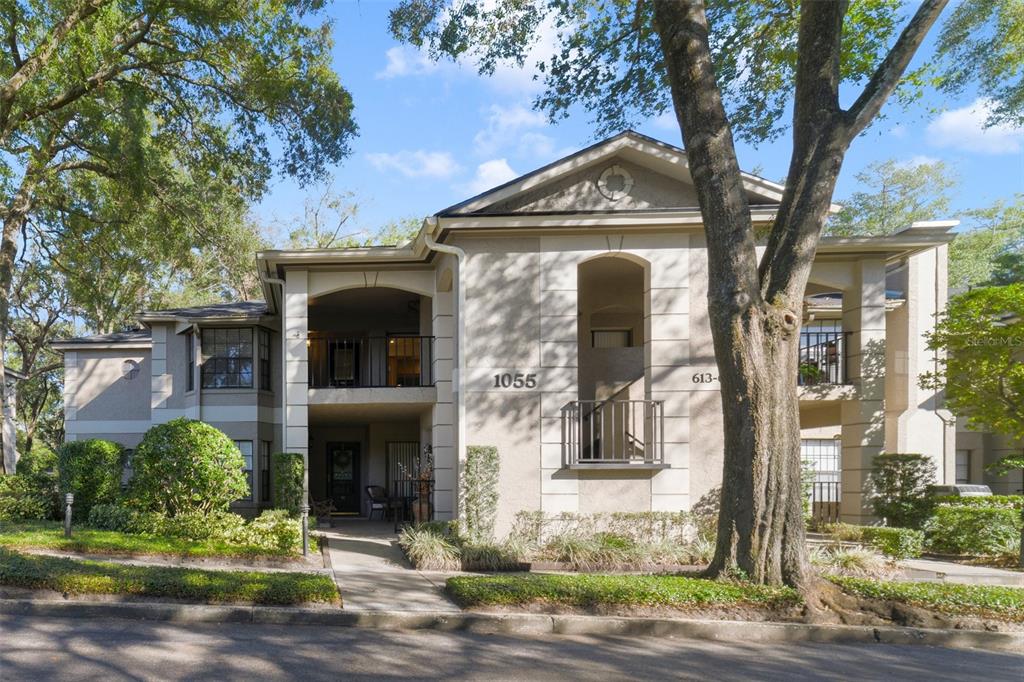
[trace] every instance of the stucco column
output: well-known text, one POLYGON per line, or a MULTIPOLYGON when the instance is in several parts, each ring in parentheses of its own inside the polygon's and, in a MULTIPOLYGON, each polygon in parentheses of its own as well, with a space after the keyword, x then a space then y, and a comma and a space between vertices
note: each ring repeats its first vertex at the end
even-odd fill
POLYGON ((848 376, 857 389, 857 399, 844 401, 841 407, 842 436, 840 513, 844 522, 858 523, 870 520, 871 515, 864 496, 866 482, 870 474, 873 458, 885 449, 885 350, 886 336, 885 261, 879 260, 862 260, 854 265, 853 284, 843 295, 843 330, 851 333, 848 338, 847 361, 848 376))
POLYGON ((437 397, 431 413, 431 434, 435 487, 434 494, 435 518, 442 520, 454 519, 457 487, 457 470, 458 466, 455 397, 456 305, 453 278, 459 275, 455 258, 449 255, 443 255, 440 262, 450 267, 439 267, 435 277, 435 292, 431 308, 431 328, 434 339, 433 373, 437 397))
POLYGON ((285 452, 302 453, 305 462, 304 499, 308 499, 309 440, 308 435, 308 272, 288 270, 285 277, 284 298, 284 310, 282 322, 285 363, 285 399, 283 423, 285 452))
POLYGON ((927 333, 934 328, 937 314, 945 309, 947 301, 947 245, 942 245, 907 258, 905 302, 898 318, 902 329, 890 330, 889 343, 897 342, 897 348, 889 350, 896 361, 888 373, 889 382, 899 384, 892 393, 899 397, 897 404, 887 404, 891 417, 887 428, 886 449, 891 452, 924 454, 931 458, 936 469, 938 483, 955 484, 955 425, 942 419, 936 412, 941 406, 941 392, 920 387, 919 378, 922 373, 935 369, 936 353, 927 348, 927 333))

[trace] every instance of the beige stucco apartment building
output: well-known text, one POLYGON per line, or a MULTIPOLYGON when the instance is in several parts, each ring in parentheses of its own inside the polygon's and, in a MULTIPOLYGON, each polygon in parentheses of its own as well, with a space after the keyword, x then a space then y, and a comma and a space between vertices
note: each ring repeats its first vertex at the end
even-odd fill
MULTIPOLYGON (((456 516, 460 463, 471 445, 496 445, 500 456, 499 529, 508 529, 515 512, 685 511, 721 481, 722 421, 707 310, 706 241, 683 151, 629 131, 428 217, 413 242, 396 248, 260 252, 255 259, 267 301, 142 313, 143 331, 68 340, 57 345, 65 354, 67 438, 105 437, 133 448, 149 425, 183 415, 210 422, 239 442, 251 470, 253 508, 267 502, 270 452, 293 451, 308 456, 310 498, 332 501, 338 513, 366 514, 368 485, 394 489, 428 452, 434 467, 434 514, 441 519, 456 516)), ((816 506, 851 521, 866 520, 863 486, 873 456, 883 451, 925 453, 933 459, 943 483, 956 480, 956 427, 934 393, 918 388, 917 376, 935 361, 922 336, 946 302, 946 258, 953 222, 913 225, 890 237, 823 239, 810 279, 801 342, 800 404, 806 457, 817 469, 816 506)), ((756 224, 770 222, 783 188, 748 174, 744 178, 756 224)))

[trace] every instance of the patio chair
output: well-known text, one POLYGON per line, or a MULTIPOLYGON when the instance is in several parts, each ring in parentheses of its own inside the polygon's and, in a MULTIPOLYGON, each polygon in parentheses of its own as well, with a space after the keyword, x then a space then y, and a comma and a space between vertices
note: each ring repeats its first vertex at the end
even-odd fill
POLYGON ((331 516, 329 515, 336 510, 332 499, 330 499, 319 501, 314 499, 310 496, 309 500, 310 506, 310 510, 313 516, 318 519, 331 516))
POLYGON ((391 500, 387 497, 385 487, 377 485, 368 485, 365 489, 369 502, 369 511, 368 518, 372 521, 374 512, 379 511, 381 515, 381 520, 385 520, 387 513, 392 507, 391 500))

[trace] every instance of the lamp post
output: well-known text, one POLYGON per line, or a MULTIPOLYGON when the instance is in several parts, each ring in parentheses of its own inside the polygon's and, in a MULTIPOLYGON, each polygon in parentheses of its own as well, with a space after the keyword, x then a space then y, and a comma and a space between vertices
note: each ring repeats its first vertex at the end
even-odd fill
POLYGON ((65 496, 65 500, 64 531, 64 535, 67 539, 71 537, 72 513, 72 507, 74 499, 74 494, 69 492, 65 496))
POLYGON ((307 503, 303 503, 300 507, 302 537, 303 557, 308 556, 309 552, 309 541, 308 518, 310 507, 307 503))

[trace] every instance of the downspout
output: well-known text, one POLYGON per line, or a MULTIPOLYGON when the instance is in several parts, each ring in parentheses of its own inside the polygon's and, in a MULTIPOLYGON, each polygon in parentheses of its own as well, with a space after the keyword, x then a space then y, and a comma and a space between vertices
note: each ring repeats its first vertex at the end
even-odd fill
POLYGON ((453 381, 453 399, 455 403, 456 421, 456 473, 455 490, 453 490, 454 516, 458 519, 458 483, 460 479, 462 464, 465 460, 466 453, 465 434, 465 402, 464 398, 465 362, 464 342, 465 336, 465 289, 462 277, 466 254, 464 250, 453 245, 441 244, 435 241, 432 232, 440 223, 436 216, 426 219, 427 228, 424 232, 424 242, 431 251, 453 255, 456 259, 456 270, 452 284, 456 293, 456 333, 455 348, 456 360, 453 381))
MULTIPOLYGON (((287 414, 287 346, 284 332, 286 324, 284 318, 286 311, 285 289, 286 283, 284 279, 268 277, 264 277, 264 281, 270 284, 279 285, 281 290, 280 311, 282 322, 279 338, 281 355, 280 372, 281 384, 280 389, 282 410, 281 415, 282 438, 281 445, 281 451, 286 452, 287 430, 286 426, 287 414)), ((300 514, 303 556, 308 556, 310 547, 308 519, 309 507, 309 455, 307 446, 304 456, 303 489, 300 505, 300 514)))

